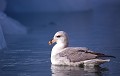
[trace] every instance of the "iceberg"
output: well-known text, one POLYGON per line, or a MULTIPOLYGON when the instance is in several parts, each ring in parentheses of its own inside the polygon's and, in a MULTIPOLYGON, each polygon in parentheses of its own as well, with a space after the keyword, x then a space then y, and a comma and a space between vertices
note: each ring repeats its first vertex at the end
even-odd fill
POLYGON ((4 37, 4 33, 5 35, 9 35, 18 34, 16 35, 22 34, 26 34, 27 33, 27 29, 21 24, 16 20, 13 19, 9 17, 4 13, 1 11, 0 12, 0 49, 4 48, 8 45, 6 45, 6 41, 4 37))
POLYGON ((5 11, 6 6, 7 4, 6 0, 0 0, 0 11, 5 11))
POLYGON ((16 20, 13 19, 9 17, 4 13, 1 11, 0 12, 0 49, 5 48, 7 46, 6 41, 4 37, 4 33, 6 35, 13 35, 18 34, 16 35, 25 34, 27 33, 27 29, 20 23, 16 20))
POLYGON ((5 48, 7 46, 5 38, 6 39, 5 37, 4 39, 4 35, 9 35, 18 34, 16 35, 22 34, 26 34, 27 32, 27 31, 26 27, 21 24, 21 23, 16 20, 12 18, 7 16, 4 12, 6 8, 7 3, 6 0, 0 0, 0 49, 5 48))
POLYGON ((18 21, 13 19, 9 17, 5 14, 2 12, 0 12, 0 24, 5 35, 6 34, 26 34, 27 33, 27 29, 20 23, 18 21))
POLYGON ((1 49, 6 47, 6 43, 3 33, 1 26, 0 24, 0 49, 1 49))

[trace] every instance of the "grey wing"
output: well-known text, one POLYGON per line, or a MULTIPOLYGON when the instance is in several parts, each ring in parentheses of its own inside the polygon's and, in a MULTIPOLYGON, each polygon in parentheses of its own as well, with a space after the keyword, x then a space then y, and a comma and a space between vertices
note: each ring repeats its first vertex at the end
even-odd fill
POLYGON ((72 62, 78 62, 86 60, 93 59, 97 57, 97 55, 93 54, 92 51, 90 51, 87 49, 73 48, 67 48, 65 49, 61 52, 58 54, 62 57, 67 57, 67 59, 68 59, 72 62))

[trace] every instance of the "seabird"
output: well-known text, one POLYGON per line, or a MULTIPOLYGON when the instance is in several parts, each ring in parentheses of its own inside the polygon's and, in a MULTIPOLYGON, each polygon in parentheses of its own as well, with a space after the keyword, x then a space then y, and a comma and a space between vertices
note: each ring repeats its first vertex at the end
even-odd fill
POLYGON ((106 55, 102 53, 100 53, 94 52, 85 47, 68 47, 68 36, 66 32, 62 31, 58 31, 54 36, 53 39, 48 42, 49 46, 50 45, 56 42, 56 43, 52 49, 51 54, 51 63, 54 65, 62 65, 77 66, 83 65, 86 66, 94 66, 102 64, 106 62, 108 62, 111 60, 109 59, 103 59, 107 57, 111 57, 115 58, 115 57, 110 55, 106 55))

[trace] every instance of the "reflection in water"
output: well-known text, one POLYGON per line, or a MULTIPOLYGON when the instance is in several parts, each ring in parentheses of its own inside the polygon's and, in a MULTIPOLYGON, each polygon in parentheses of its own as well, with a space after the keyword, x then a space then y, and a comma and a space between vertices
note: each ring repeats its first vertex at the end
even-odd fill
POLYGON ((107 68, 95 67, 85 67, 83 68, 71 66, 59 66, 51 65, 52 76, 69 76, 67 75, 72 76, 85 76, 83 75, 88 76, 101 76, 102 74, 102 72, 107 71, 107 68))

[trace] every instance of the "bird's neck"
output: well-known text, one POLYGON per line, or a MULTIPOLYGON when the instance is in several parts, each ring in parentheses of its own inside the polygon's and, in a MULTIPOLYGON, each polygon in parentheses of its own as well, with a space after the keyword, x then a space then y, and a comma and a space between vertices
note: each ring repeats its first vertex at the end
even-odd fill
POLYGON ((67 42, 65 43, 66 42, 62 43, 62 41, 60 44, 60 42, 56 44, 52 49, 52 53, 50 54, 55 55, 61 52, 64 48, 68 47, 68 43, 67 42))

